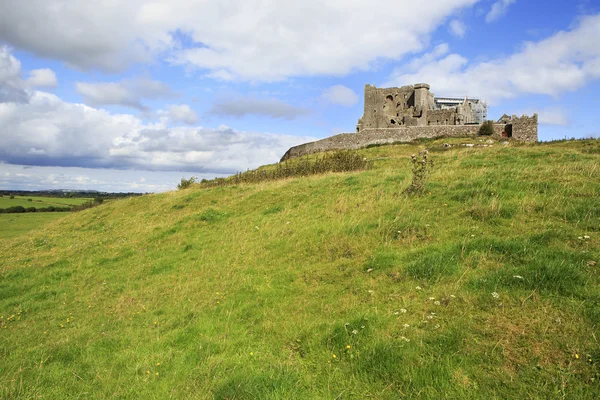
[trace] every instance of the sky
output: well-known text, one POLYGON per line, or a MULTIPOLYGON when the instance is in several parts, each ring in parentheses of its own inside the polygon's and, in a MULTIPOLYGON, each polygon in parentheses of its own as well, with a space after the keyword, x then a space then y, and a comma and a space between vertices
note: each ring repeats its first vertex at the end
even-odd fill
POLYGON ((497 119, 503 114, 539 114, 539 140, 600 137, 598 117, 600 81, 600 0, 429 0, 425 3, 406 0, 109 0, 93 3, 71 0, 0 0, 0 190, 72 189, 129 192, 160 192, 174 189, 182 177, 215 178, 278 161, 289 147, 344 132, 353 132, 363 111, 364 84, 386 87, 427 82, 436 96, 475 97, 488 101, 490 119, 497 119))

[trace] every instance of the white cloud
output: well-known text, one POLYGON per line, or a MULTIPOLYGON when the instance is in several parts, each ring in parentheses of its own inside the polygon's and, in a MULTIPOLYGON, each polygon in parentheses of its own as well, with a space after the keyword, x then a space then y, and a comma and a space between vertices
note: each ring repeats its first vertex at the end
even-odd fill
POLYGON ((27 80, 27 84, 32 87, 57 87, 58 83, 55 73, 50 69, 38 69, 30 71, 30 75, 27 80))
POLYGON ((460 38, 464 37, 464 36, 466 32, 466 26, 462 21, 454 19, 450 22, 449 27, 450 33, 455 36, 460 38))
POLYGON ((394 71, 385 85, 396 86, 418 82, 429 82, 437 95, 479 96, 493 103, 501 100, 529 94, 549 95, 556 97, 563 93, 577 90, 589 82, 600 78, 600 46, 594 45, 600 36, 600 14, 582 18, 577 26, 570 31, 561 31, 546 39, 536 42, 526 42, 520 51, 506 57, 473 63, 458 54, 447 54, 437 49, 431 54, 427 54, 394 71))
POLYGON ((26 85, 21 76, 21 64, 11 53, 10 49, 5 46, 0 46, 0 104, 5 103, 23 103, 29 100, 30 94, 26 89, 26 85))
POLYGON ((486 15, 485 19, 487 23, 495 21, 504 15, 508 10, 509 6, 516 2, 516 0, 497 0, 492 6, 490 10, 486 15))
POLYGON ((0 139, 4 145, 0 149, 0 161, 12 164, 102 168, 128 168, 142 170, 166 170, 199 171, 209 174, 233 173, 277 161, 289 147, 315 138, 240 131, 225 126, 215 129, 198 126, 181 126, 169 127, 163 123, 143 124, 141 120, 129 114, 116 115, 80 104, 66 103, 55 95, 35 91, 28 104, 0 103, 0 139))
POLYGON ((138 78, 130 80, 123 80, 119 82, 93 83, 76 82, 76 91, 83 96, 85 103, 91 106, 116 105, 126 106, 142 110, 148 110, 148 108, 142 104, 142 99, 153 99, 165 97, 171 97, 175 94, 166 84, 146 78, 138 78))
MULTIPOLYGON (((66 102, 55 95, 35 90, 19 103, 12 98, 0 103, 0 161, 8 164, 62 167, 123 168, 154 171, 160 170, 201 172, 206 175, 227 174, 277 161, 292 146, 309 141, 315 138, 255 132, 240 131, 224 126, 215 129, 198 126, 168 126, 177 121, 192 123, 198 116, 186 105, 173 105, 158 113, 163 117, 160 122, 146 123, 131 114, 111 114, 105 110, 93 108, 86 105, 66 102)), ((11 85, 22 91, 20 63, 7 48, 0 48, 0 93, 10 93, 3 89, 11 85)), ((150 96, 162 93, 163 86, 152 82, 134 81, 131 85, 139 95, 150 96)))
POLYGON ((399 59, 408 53, 420 51, 427 46, 430 34, 457 11, 475 4, 479 0, 430 0, 427 5, 409 0, 385 0, 378 2, 333 0, 325 2, 319 0, 293 1, 230 0, 225 7, 221 0, 192 1, 186 0, 173 0, 167 3, 147 0, 112 1, 96 2, 92 8, 85 2, 73 0, 31 0, 0 3, 0 38, 10 44, 43 57, 58 59, 81 69, 121 70, 136 62, 149 62, 154 58, 167 59, 174 63, 201 69, 203 73, 218 79, 237 80, 275 81, 293 76, 326 75, 343 75, 355 70, 364 70, 380 58, 399 59), (191 49, 181 44, 193 42, 191 49))
POLYGON ((298 117, 309 114, 310 110, 289 104, 279 99, 273 98, 262 99, 251 96, 240 95, 232 93, 226 96, 223 95, 214 102, 208 114, 224 116, 242 117, 248 115, 257 115, 292 120, 298 117))
POLYGON ((335 85, 327 89, 322 93, 321 98, 328 103, 345 106, 347 107, 355 105, 359 99, 358 95, 351 89, 345 86, 341 85, 335 85))
MULTIPOLYGON (((564 109, 557 107, 553 107, 551 108, 546 108, 539 111, 538 120, 540 124, 566 126, 570 125, 570 121, 567 113, 564 109)), ((527 114, 531 115, 534 111, 527 114)))
POLYGON ((168 121, 175 122, 179 122, 191 125, 197 123, 199 119, 197 113, 193 110, 186 104, 182 104, 178 105, 172 104, 174 105, 169 105, 165 111, 160 111, 159 115, 166 117, 168 121))

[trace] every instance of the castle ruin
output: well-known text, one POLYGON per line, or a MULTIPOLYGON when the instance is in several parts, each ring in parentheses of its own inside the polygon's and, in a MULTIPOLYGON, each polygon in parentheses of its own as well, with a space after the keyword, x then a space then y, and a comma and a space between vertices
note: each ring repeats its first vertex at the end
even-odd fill
MULTIPOLYGON (((281 161, 291 158, 323 151, 363 148, 373 144, 382 144, 400 142, 409 142, 416 139, 425 138, 468 136, 476 136, 482 123, 487 120, 487 106, 485 102, 475 98, 435 97, 430 91, 430 85, 423 83, 396 88, 377 88, 371 85, 365 85, 363 116, 359 119, 355 133, 343 133, 317 141, 293 147, 286 152, 281 161)), ((538 116, 509 116, 505 114, 493 125, 495 137, 531 142, 537 142, 538 116)))
POLYGON ((487 117, 487 105, 478 99, 463 99, 447 97, 443 98, 436 98, 430 91, 430 85, 423 83, 396 88, 379 88, 369 85, 365 85, 364 104, 364 113, 357 125, 357 133, 364 129, 393 128, 403 126, 458 125, 479 124, 483 123, 487 117))

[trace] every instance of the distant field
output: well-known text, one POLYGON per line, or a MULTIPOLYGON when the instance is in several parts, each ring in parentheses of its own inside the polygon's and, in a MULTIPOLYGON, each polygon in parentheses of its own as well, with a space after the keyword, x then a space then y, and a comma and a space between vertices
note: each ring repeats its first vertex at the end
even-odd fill
POLYGON ((93 200, 92 198, 58 198, 34 196, 15 196, 14 199, 10 199, 7 195, 3 197, 0 197, 0 208, 6 208, 19 206, 26 207, 45 208, 50 206, 61 207, 77 205, 93 200))
POLYGON ((38 228, 50 222, 65 216, 70 213, 35 212, 37 213, 26 213, 4 214, 0 214, 0 240, 5 239, 10 239, 21 235, 27 232, 38 228))

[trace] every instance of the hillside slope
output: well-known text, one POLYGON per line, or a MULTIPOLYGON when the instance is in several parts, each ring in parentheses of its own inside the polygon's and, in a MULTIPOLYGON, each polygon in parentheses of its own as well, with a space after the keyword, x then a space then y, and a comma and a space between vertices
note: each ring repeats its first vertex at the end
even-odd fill
POLYGON ((374 162, 371 170, 208 189, 196 187, 164 194, 125 199, 65 217, 36 232, 0 242, 0 398, 103 398, 330 399, 461 398, 597 398, 600 388, 600 286, 600 140, 487 147, 460 147, 467 139, 453 139, 451 148, 442 148, 440 141, 366 149, 359 152, 374 162), (409 155, 427 147, 435 163, 423 196, 407 197, 401 193, 411 180, 409 155))

